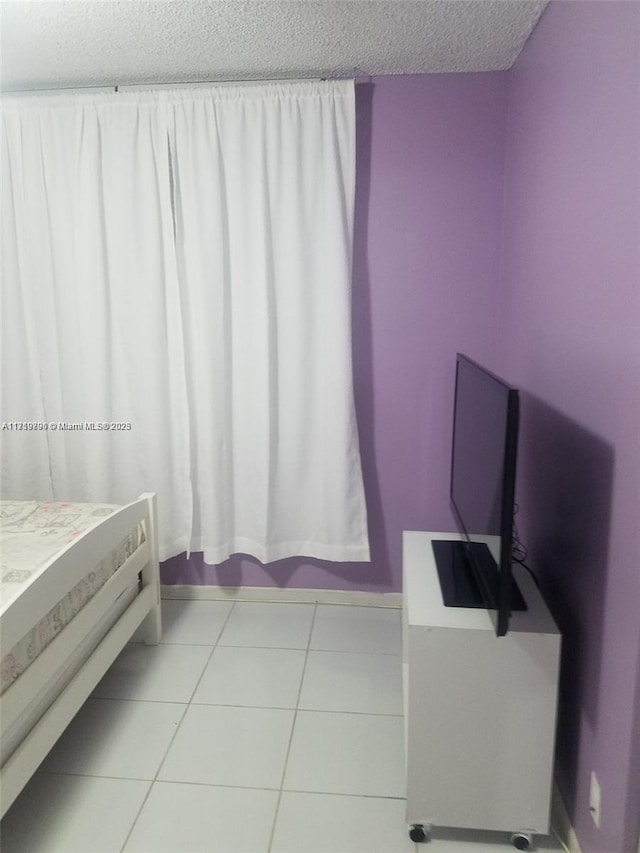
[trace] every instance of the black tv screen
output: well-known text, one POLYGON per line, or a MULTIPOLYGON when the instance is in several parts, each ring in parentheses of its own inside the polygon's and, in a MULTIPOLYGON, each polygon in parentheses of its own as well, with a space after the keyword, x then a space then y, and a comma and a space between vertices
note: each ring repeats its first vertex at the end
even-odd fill
POLYGON ((498 636, 507 634, 511 609, 526 609, 511 573, 516 463, 519 410, 518 391, 464 355, 457 354, 456 366, 450 483, 450 501, 462 538, 461 542, 435 541, 433 545, 445 606, 486 607, 493 615, 498 636))

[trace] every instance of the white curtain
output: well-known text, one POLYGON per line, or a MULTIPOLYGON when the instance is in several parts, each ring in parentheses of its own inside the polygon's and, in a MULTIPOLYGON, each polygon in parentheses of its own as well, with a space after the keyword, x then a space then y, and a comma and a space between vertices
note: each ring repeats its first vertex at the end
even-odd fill
POLYGON ((208 562, 218 563, 234 552, 248 553, 265 562, 297 554, 335 560, 369 559, 364 500, 351 379, 350 284, 354 185, 354 84, 335 82, 12 100, 4 104, 3 156, 2 417, 4 422, 131 423, 131 430, 2 431, 3 492, 12 497, 128 501, 145 489, 158 492, 162 559, 187 550, 202 550, 208 562))
POLYGON ((165 111, 151 99, 135 101, 127 96, 53 96, 3 101, 2 180, 2 422, 50 425, 48 430, 3 429, 0 435, 2 446, 2 494, 17 499, 50 499, 128 502, 145 490, 158 491, 164 555, 188 548, 191 511, 188 428, 181 320, 172 222, 165 111), (131 424, 131 430, 64 430, 58 424, 85 426, 85 422, 131 424))

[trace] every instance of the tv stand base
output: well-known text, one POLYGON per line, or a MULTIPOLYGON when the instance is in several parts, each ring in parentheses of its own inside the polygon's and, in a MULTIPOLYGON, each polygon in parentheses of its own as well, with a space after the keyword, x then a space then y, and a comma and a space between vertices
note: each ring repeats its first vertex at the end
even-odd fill
MULTIPOLYGON (((487 545, 480 542, 469 542, 433 539, 432 544, 444 605, 448 607, 472 607, 486 609, 497 609, 500 598, 500 574, 495 561, 487 545)), ((526 610, 526 606, 516 582, 511 580, 511 610, 526 610)))
POLYGON ((553 769, 558 676, 561 638, 532 578, 517 565, 513 569, 528 610, 512 612, 508 635, 497 638, 491 614, 484 609, 444 607, 431 543, 433 539, 460 539, 455 534, 403 533, 403 674, 407 791, 406 825, 415 833, 434 827, 505 831, 516 849, 531 849, 533 834, 548 835, 553 769))
MULTIPOLYGON (((409 831, 409 837, 412 842, 417 843, 425 843, 431 841, 431 826, 424 824, 414 824, 409 831)), ((518 832, 512 834, 510 840, 515 849, 523 851, 529 851, 533 849, 533 838, 531 834, 527 832, 518 832)))

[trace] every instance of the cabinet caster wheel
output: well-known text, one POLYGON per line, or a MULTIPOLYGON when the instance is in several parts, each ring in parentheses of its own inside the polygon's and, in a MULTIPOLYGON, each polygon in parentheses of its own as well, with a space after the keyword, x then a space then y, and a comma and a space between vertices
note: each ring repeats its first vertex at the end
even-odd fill
POLYGON ((523 832, 517 832, 512 835, 510 840, 514 848, 518 850, 529 851, 533 849, 533 844, 532 837, 529 833, 523 832))
POLYGON ((430 827, 420 824, 414 824, 409 831, 410 840, 416 843, 421 843, 429 840, 430 827))

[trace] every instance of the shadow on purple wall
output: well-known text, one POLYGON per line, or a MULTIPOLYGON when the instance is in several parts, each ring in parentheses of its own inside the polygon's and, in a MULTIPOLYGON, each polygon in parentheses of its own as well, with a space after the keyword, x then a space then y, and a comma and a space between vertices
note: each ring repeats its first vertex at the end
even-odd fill
POLYGON ((533 396, 523 394, 520 464, 518 479, 518 497, 526 530, 523 537, 529 554, 529 563, 538 576, 543 593, 563 637, 559 695, 558 734, 559 781, 569 813, 573 815, 582 715, 593 730, 597 723, 601 682, 604 600, 606 593, 614 463, 614 449, 597 436, 533 396))
POLYGON ((263 564, 251 556, 237 554, 218 566, 206 564, 201 553, 194 553, 188 559, 184 553, 161 564, 161 579, 164 584, 217 585, 233 588, 248 586, 347 589, 375 591, 378 587, 387 591, 392 580, 381 493, 376 466, 374 424, 372 319, 368 259, 368 230, 371 171, 372 105, 374 83, 358 83, 356 87, 356 123, 357 169, 354 220, 354 247, 352 301, 352 349, 355 398, 365 493, 367 502, 371 563, 334 562, 295 557, 263 564))
POLYGON ((372 319, 368 253, 368 235, 371 170, 371 152, 374 82, 356 84, 356 122, 357 168, 354 221, 354 250, 352 296, 352 352, 354 376, 354 390, 365 493, 367 505, 371 561, 366 567, 365 579, 370 583, 388 586, 391 582, 390 558, 385 526, 383 504, 376 463, 375 435, 372 319))

